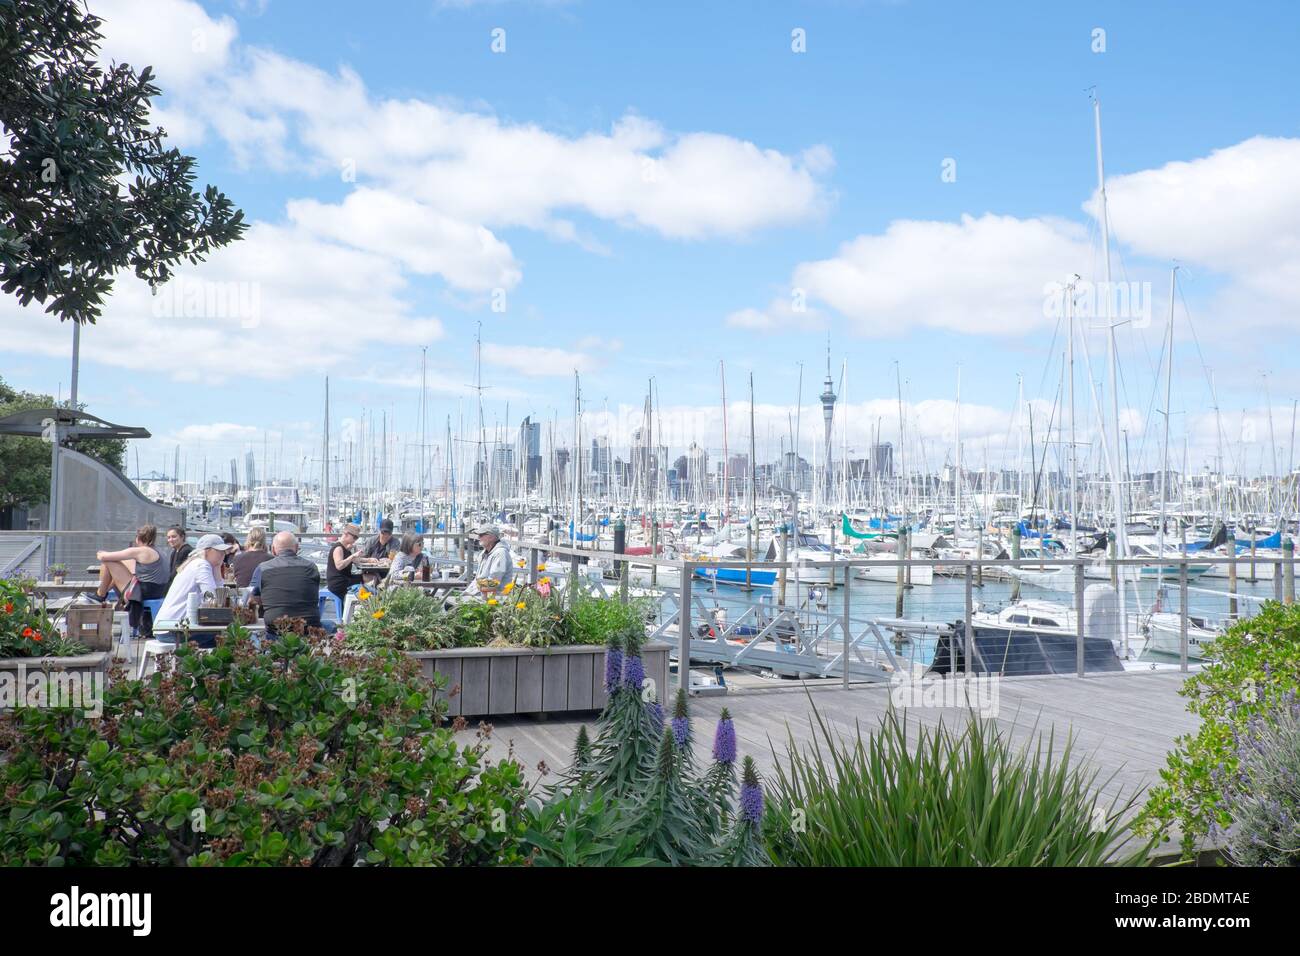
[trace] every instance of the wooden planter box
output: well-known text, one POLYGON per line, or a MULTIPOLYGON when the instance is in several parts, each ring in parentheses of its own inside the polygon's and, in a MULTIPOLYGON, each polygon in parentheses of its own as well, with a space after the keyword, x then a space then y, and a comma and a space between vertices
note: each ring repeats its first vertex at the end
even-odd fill
POLYGON ((56 675, 62 673, 84 675, 99 674, 94 685, 101 694, 107 687, 108 672, 112 662, 110 652, 96 652, 84 655, 55 657, 0 658, 0 712, 12 710, 13 695, 20 695, 20 699, 26 701, 33 676, 39 674, 56 675))
MULTIPOLYGON (((447 701, 449 716, 482 716, 600 710, 606 703, 604 676, 605 646, 580 645, 543 648, 466 648, 408 652, 409 656, 420 661, 426 677, 431 679, 436 672, 445 676, 447 685, 438 692, 438 699, 447 701), (459 686, 459 693, 450 693, 459 686)), ((642 649, 646 676, 654 680, 659 699, 668 705, 669 644, 653 641, 642 649)))

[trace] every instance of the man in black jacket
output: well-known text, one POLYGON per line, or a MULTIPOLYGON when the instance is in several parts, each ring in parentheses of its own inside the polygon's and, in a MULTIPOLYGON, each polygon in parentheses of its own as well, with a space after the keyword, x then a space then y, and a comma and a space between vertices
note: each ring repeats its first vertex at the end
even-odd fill
POLYGON ((269 634, 275 633, 279 619, 303 618, 308 627, 321 627, 319 611, 320 573, 314 563, 298 554, 299 541, 292 532, 282 531, 274 537, 272 549, 275 556, 259 565, 254 571, 251 583, 253 595, 260 599, 269 634))

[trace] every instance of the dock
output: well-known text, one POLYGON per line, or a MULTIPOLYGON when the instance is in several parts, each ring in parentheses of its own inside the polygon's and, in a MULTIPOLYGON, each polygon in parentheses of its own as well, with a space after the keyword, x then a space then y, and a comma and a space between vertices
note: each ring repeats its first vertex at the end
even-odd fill
MULTIPOLYGON (((1029 744, 1037 733, 1055 732, 1058 753, 1067 736, 1074 735, 1074 760, 1087 757, 1098 774, 1099 792, 1108 800, 1156 785, 1176 738, 1195 731, 1200 720, 1186 711, 1184 698, 1178 693, 1187 676, 1175 671, 1131 671, 1094 675, 1003 678, 999 684, 998 714, 992 718, 1018 744, 1029 744)), ((691 702, 697 760, 709 761, 714 725, 721 709, 727 706, 735 722, 740 756, 752 755, 765 776, 773 767, 773 746, 783 756, 789 735, 800 748, 812 742, 815 732, 813 704, 832 731, 852 737, 858 724, 866 736, 892 705, 889 685, 863 684, 844 689, 838 681, 769 680, 736 688, 725 696, 694 697, 691 702)), ((569 763, 579 726, 594 730, 595 713, 577 718, 514 717, 493 719, 488 757, 500 761, 511 751, 524 768, 528 782, 552 782, 569 763)), ((908 707, 908 726, 961 726, 967 712, 958 708, 908 707)), ((477 723, 456 734, 462 744, 474 741, 477 723)))

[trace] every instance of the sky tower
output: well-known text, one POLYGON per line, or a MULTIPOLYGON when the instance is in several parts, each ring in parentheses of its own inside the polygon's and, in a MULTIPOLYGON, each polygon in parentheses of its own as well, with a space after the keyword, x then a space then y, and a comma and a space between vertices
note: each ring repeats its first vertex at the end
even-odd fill
POLYGON ((827 357, 827 371, 823 392, 820 397, 823 409, 825 428, 825 484, 826 500, 829 501, 833 493, 832 445, 832 424, 835 404, 837 397, 833 389, 833 383, 831 375, 831 357, 829 337, 828 336, 827 357))

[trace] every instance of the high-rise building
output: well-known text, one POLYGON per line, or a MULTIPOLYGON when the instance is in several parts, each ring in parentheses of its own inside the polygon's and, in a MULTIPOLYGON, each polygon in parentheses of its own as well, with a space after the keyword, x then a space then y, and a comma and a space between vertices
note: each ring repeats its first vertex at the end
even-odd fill
POLYGON ((709 493, 708 482, 708 454, 704 448, 693 442, 689 447, 686 452, 688 495, 692 501, 703 501, 709 493))
POLYGON ((541 439, 541 423, 531 421, 531 417, 527 417, 521 422, 516 451, 516 460, 520 473, 521 490, 526 493, 539 488, 542 472, 541 439))
POLYGON ((883 442, 871 445, 871 478, 891 479, 894 473, 893 467, 892 442, 883 442))

